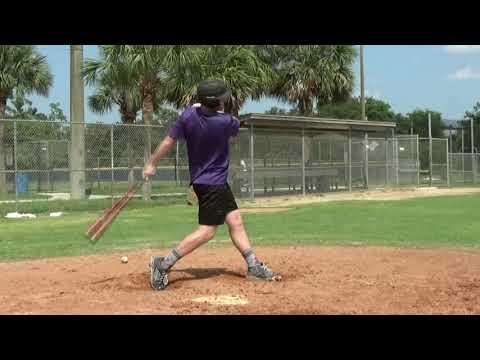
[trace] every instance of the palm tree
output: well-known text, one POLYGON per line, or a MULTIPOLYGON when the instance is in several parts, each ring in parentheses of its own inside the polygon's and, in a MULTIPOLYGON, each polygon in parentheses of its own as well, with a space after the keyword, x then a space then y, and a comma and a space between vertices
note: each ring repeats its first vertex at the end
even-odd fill
POLYGON ((280 99, 294 104, 302 115, 312 115, 315 101, 322 104, 343 100, 349 97, 352 92, 354 83, 354 77, 352 66, 356 56, 356 51, 352 46, 334 45, 300 45, 298 46, 265 46, 256 48, 256 53, 271 63, 277 74, 277 81, 271 89, 270 94, 280 99))
POLYGON ((117 88, 114 84, 110 84, 106 81, 101 80, 98 84, 95 93, 88 98, 88 105, 93 112, 100 114, 105 114, 111 112, 114 106, 117 105, 121 118, 121 122, 125 124, 134 124, 137 117, 137 114, 140 109, 140 104, 131 96, 137 94, 128 92, 117 88))
POLYGON ((226 111, 237 115, 241 108, 248 99, 257 99, 266 94, 274 82, 275 74, 270 64, 258 57, 251 46, 240 46, 222 45, 220 46, 201 46, 179 49, 173 49, 169 54, 167 65, 180 64, 176 66, 169 66, 170 74, 166 82, 166 99, 179 108, 192 104, 195 100, 196 86, 201 80, 216 79, 224 80, 233 93, 226 105, 226 111))
MULTIPOLYGON (((127 124, 134 124, 141 105, 141 100, 137 85, 136 79, 129 64, 121 58, 114 62, 107 64, 105 58, 109 50, 109 46, 100 46, 100 59, 89 59, 85 61, 82 73, 85 80, 88 85, 92 85, 96 87, 95 93, 89 97, 88 102, 91 111, 101 114, 109 113, 116 104, 121 116, 122 123, 127 124)), ((127 147, 126 149, 128 161, 129 175, 129 185, 133 184, 134 178, 133 169, 131 131, 127 127, 126 139, 127 147)))
MULTIPOLYGON (((164 84, 169 74, 166 62, 166 58, 168 51, 172 49, 172 46, 133 45, 109 45, 102 47, 102 60, 95 63, 90 63, 91 67, 96 69, 91 71, 90 74, 108 74, 114 79, 114 83, 120 87, 116 88, 133 95, 130 100, 135 101, 139 101, 141 107, 143 123, 151 126, 155 109, 163 102, 163 92, 164 84)), ((152 150, 151 137, 150 128, 146 128, 145 158, 149 158, 152 150)), ((146 184, 144 188, 144 198, 149 199, 151 190, 150 184, 146 184)), ((106 82, 107 89, 112 86, 112 82, 106 82)))
POLYGON ((29 94, 34 93, 46 97, 53 82, 53 77, 50 71, 45 57, 40 55, 36 50, 34 46, 26 45, 0 45, 0 193, 7 193, 6 178, 5 173, 1 172, 6 169, 5 162, 5 154, 4 143, 5 125, 4 121, 7 104, 7 99, 12 96, 14 92, 25 94, 29 94))
POLYGON ((121 117, 123 123, 131 124, 135 122, 137 113, 140 109, 140 99, 135 75, 126 59, 119 58, 114 62, 109 62, 106 58, 114 48, 108 45, 104 46, 100 46, 100 59, 89 59, 85 61, 82 72, 84 79, 88 85, 92 85, 96 87, 96 92, 88 98, 89 108, 94 112, 102 114, 110 112, 115 104, 118 106, 121 117))

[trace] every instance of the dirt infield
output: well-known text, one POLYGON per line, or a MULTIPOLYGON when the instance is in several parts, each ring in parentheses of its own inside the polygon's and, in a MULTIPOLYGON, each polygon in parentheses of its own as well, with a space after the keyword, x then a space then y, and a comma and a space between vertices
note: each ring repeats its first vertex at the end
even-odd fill
POLYGON ((171 283, 167 291, 155 292, 149 289, 147 264, 152 251, 42 260, 0 264, 1 279, 0 284, 0 314, 480 314, 480 251, 402 249, 365 247, 296 247, 258 248, 257 253, 284 276, 283 281, 274 283, 252 282, 244 279, 245 266, 242 259, 232 247, 206 247, 181 260, 170 274, 171 283), (123 265, 119 258, 128 254, 129 262, 123 265))
POLYGON ((318 195, 296 196, 257 197, 253 203, 245 200, 239 202, 245 207, 287 207, 297 205, 301 205, 317 203, 340 201, 359 201, 363 200, 378 201, 401 200, 417 198, 444 196, 454 196, 480 193, 480 188, 475 187, 465 188, 448 188, 426 187, 420 187, 416 188, 382 189, 363 191, 328 193, 318 195))

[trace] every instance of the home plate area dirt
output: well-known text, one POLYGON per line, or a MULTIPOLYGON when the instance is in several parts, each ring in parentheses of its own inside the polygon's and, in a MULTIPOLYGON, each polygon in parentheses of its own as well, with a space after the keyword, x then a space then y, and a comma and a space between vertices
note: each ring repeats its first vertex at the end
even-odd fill
POLYGON ((0 283, 0 314, 7 314, 480 314, 480 251, 404 249, 367 247, 274 247, 257 248, 258 255, 273 269, 282 273, 284 279, 279 282, 246 281, 244 261, 232 247, 214 248, 203 248, 181 260, 170 274, 170 284, 166 291, 155 292, 150 289, 148 279, 148 262, 151 255, 163 255, 165 251, 150 250, 128 253, 50 259, 0 264, 2 279, 0 283), (124 265, 119 259, 126 254, 130 261, 124 265))

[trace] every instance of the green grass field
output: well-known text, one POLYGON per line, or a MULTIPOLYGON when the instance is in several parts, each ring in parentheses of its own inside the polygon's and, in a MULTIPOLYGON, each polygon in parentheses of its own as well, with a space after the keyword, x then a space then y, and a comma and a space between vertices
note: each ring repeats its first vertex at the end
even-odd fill
MULTIPOLYGON (((296 207, 286 212, 243 215, 254 246, 269 245, 373 245, 377 246, 475 248, 480 247, 480 223, 477 218, 480 207, 480 195, 428 198, 398 201, 354 201, 318 204, 296 207)), ((83 235, 89 224, 94 221, 104 207, 99 202, 98 209, 89 208, 88 212, 73 209, 60 218, 51 218, 45 215, 33 220, 0 220, 0 261, 11 261, 24 259, 78 255, 147 248, 171 247, 196 227, 196 208, 185 205, 176 205, 171 202, 152 202, 147 205, 142 201, 133 200, 99 242, 92 245, 83 235)), ((222 226, 216 238, 223 241, 216 243, 220 246, 228 245, 228 232, 222 226)))
MULTIPOLYGON (((40 195, 36 193, 28 192, 30 193, 23 193, 18 195, 18 200, 22 200, 41 199, 48 199, 48 196, 40 195)), ((8 193, 6 194, 0 194, 0 201, 4 201, 4 200, 8 201, 12 201, 16 199, 15 193, 8 193)))
MULTIPOLYGON (((49 200, 50 196, 39 195, 31 185, 28 193, 20 194, 18 198, 20 201, 17 206, 15 203, 0 203, 0 217, 4 216, 8 213, 18 210, 20 212, 40 214, 56 211, 99 211, 108 207, 111 205, 111 199, 99 199, 80 201, 49 200), (25 200, 36 200, 32 202, 25 202, 25 200)), ((185 185, 176 185, 175 182, 154 182, 152 188, 153 198, 156 203, 161 205, 170 204, 178 204, 185 201, 185 195, 180 195, 164 197, 158 197, 154 194, 185 194, 188 190, 185 185)), ((104 182, 99 185, 96 183, 92 185, 92 195, 111 195, 110 183, 104 182)), ((122 196, 128 189, 128 182, 115 182, 113 189, 114 196, 122 196)), ((55 188, 53 192, 70 192, 69 185, 65 183, 56 183, 55 188)), ((6 200, 11 201, 15 200, 15 193, 9 193, 7 194, 0 194, 0 201, 6 200)), ((43 188, 40 192, 48 193, 47 189, 43 188)), ((136 206, 143 206, 141 203, 136 206)), ((144 206, 152 206, 148 204, 144 206)))

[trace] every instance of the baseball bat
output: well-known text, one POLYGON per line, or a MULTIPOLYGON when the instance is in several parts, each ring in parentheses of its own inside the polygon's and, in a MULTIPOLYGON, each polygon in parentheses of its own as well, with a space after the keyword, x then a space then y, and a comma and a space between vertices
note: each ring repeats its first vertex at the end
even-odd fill
POLYGON ((116 202, 113 206, 108 209, 96 220, 94 224, 90 226, 86 233, 86 236, 89 237, 91 241, 95 241, 99 239, 108 228, 122 210, 128 203, 132 199, 134 194, 143 181, 140 181, 135 184, 131 186, 121 199, 116 202))

